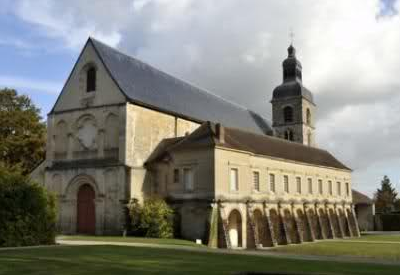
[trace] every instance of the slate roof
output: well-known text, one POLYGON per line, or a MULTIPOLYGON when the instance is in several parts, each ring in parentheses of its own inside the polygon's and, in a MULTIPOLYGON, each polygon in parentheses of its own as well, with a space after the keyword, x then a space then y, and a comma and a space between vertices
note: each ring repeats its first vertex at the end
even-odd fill
POLYGON ((321 166, 334 168, 351 171, 352 170, 343 164, 327 151, 297 143, 270 136, 256 134, 233 128, 224 127, 225 138, 225 142, 221 142, 218 138, 216 132, 216 125, 210 122, 206 122, 191 134, 183 138, 176 139, 163 149, 158 151, 158 155, 153 157, 152 161, 160 159, 166 152, 179 148, 184 149, 196 147, 205 147, 218 146, 243 151, 275 158, 294 161, 302 163, 321 166))
POLYGON ((159 70, 147 64, 120 52, 90 37, 89 40, 93 45, 111 76, 129 101, 140 105, 176 115, 196 121, 200 122, 211 121, 221 123, 225 125, 261 134, 267 134, 272 135, 273 131, 268 121, 258 114, 247 109, 237 104, 228 101, 209 92, 196 87, 159 70))
POLYGON ((369 197, 364 194, 363 194, 356 190, 352 189, 352 193, 353 203, 356 204, 363 204, 370 205, 374 204, 373 200, 369 198, 369 197))

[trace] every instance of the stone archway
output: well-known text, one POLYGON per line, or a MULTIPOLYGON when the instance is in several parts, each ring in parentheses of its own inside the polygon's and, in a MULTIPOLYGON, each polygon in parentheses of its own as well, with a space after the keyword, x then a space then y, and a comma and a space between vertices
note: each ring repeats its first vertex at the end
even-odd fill
POLYGON ((344 212, 342 209, 339 209, 339 215, 338 217, 341 221, 341 223, 343 227, 343 232, 344 236, 342 237, 350 237, 351 235, 350 231, 349 230, 349 225, 344 212))
POLYGON ((311 229, 307 220, 307 218, 303 211, 300 209, 298 209, 297 212, 297 216, 300 221, 300 225, 301 227, 300 231, 302 235, 303 239, 303 241, 312 241, 311 230, 311 229))
POLYGON ((266 221, 262 213, 259 209, 255 209, 253 213, 253 217, 256 231, 257 231, 259 241, 262 245, 263 247, 272 246, 272 240, 271 240, 269 231, 267 230, 266 221))
POLYGON ((242 219, 241 215, 239 211, 235 209, 230 214, 228 220, 228 230, 229 238, 231 243, 231 247, 234 248, 242 247, 242 219))
POLYGON ((338 217, 334 210, 333 209, 329 209, 329 215, 331 218, 332 226, 336 237, 342 237, 340 230, 338 219, 338 217))
POLYGON ((290 237, 291 243, 300 243, 299 237, 297 231, 297 227, 294 218, 291 213, 289 209, 285 209, 284 212, 284 216, 283 218, 287 228, 288 233, 290 237))
POLYGON ((327 239, 328 238, 332 238, 332 233, 330 229, 329 219, 328 219, 327 215, 324 210, 320 208, 319 210, 318 210, 321 222, 321 229, 324 233, 327 239))
POLYGON ((270 211, 270 218, 274 232, 274 235, 278 245, 282 245, 287 244, 286 236, 283 223, 281 218, 277 211, 278 210, 272 209, 270 211))
POLYGON ((91 235, 95 234, 96 223, 95 202, 95 192, 92 187, 88 184, 84 184, 79 187, 77 198, 77 233, 84 234, 91 234, 91 235))

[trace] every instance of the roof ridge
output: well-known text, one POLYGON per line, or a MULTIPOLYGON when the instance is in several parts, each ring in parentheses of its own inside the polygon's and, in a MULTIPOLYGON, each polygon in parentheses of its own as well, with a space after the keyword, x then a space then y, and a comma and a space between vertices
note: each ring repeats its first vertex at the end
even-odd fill
POLYGON ((110 46, 92 37, 89 37, 89 40, 95 41, 95 42, 100 44, 112 50, 133 60, 151 68, 151 69, 161 73, 166 76, 175 80, 179 81, 183 84, 191 87, 197 89, 196 93, 197 92, 203 92, 215 97, 223 101, 232 105, 234 105, 246 111, 250 111, 254 112, 264 118, 268 119, 257 112, 248 108, 248 107, 241 105, 238 103, 215 94, 209 90, 192 83, 192 82, 186 80, 179 77, 177 77, 169 73, 162 70, 158 69, 154 66, 130 55, 120 50, 110 46))

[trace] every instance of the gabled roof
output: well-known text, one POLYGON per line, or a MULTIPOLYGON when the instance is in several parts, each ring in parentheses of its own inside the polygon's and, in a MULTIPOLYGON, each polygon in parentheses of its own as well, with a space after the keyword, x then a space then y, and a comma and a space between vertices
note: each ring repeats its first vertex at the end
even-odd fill
POLYGON ((191 134, 183 138, 176 139, 174 143, 166 147, 162 153, 161 149, 158 156, 162 156, 166 152, 176 149, 183 149, 199 147, 211 147, 216 146, 248 152, 258 155, 262 155, 279 159, 288 160, 302 163, 351 171, 351 169, 344 165, 328 152, 324 150, 289 141, 274 137, 256 134, 233 128, 223 127, 224 137, 224 142, 219 141, 217 134, 216 124, 210 122, 206 122, 191 134))
POLYGON ((129 101, 147 107, 155 109, 199 122, 211 121, 221 123, 228 126, 238 128, 260 134, 267 134, 271 135, 273 132, 271 126, 262 116, 239 105, 228 101, 209 92, 196 87, 161 71, 134 58, 124 54, 90 37, 88 42, 91 42, 109 73, 129 101))

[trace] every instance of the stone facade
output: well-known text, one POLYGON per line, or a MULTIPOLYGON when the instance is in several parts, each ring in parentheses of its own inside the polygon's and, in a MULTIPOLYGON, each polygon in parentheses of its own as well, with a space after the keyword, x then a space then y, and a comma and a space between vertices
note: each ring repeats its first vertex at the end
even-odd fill
MULTIPOLYGON (((354 236, 359 234, 352 206, 350 171, 259 155, 245 151, 216 147, 203 146, 170 152, 169 158, 148 163, 149 158, 166 139, 190 135, 200 126, 199 121, 149 106, 128 99, 119 87, 93 46, 89 42, 82 52, 48 118, 46 160, 30 175, 56 195, 59 208, 58 225, 63 234, 87 233, 92 234, 121 234, 125 224, 125 206, 133 197, 141 202, 147 197, 158 196, 165 198, 176 211, 177 232, 185 239, 201 239, 212 247, 252 248, 304 242, 319 239, 354 236), (95 76, 89 86, 88 72, 95 70, 95 76)), ((286 131, 291 130, 294 134, 293 141, 304 143, 307 138, 310 145, 314 145, 315 104, 302 97, 273 99, 274 126, 277 137, 284 137, 286 131), (283 109, 288 106, 293 109, 293 120, 289 123, 283 119, 283 109)))
POLYGON ((193 131, 198 125, 197 123, 129 103, 111 78, 92 46, 88 44, 83 51, 54 107, 47 120, 47 133, 46 160, 32 174, 32 178, 44 184, 48 189, 56 194, 59 209, 58 224, 60 231, 64 234, 75 234, 80 232, 77 227, 78 221, 78 194, 81 186, 88 185, 92 188, 95 194, 94 202, 95 206, 95 234, 120 234, 124 227, 125 218, 123 209, 132 197, 142 201, 145 194, 151 192, 151 185, 148 184, 150 176, 143 166, 144 162, 161 140, 193 131), (96 71, 96 91, 86 92, 86 73, 89 67, 94 67, 96 71))
POLYGON ((252 248, 299 243, 318 239, 339 238, 358 236, 359 232, 354 216, 351 188, 351 171, 274 159, 249 153, 218 147, 214 149, 193 149, 172 151, 167 161, 161 161, 152 167, 155 175, 154 179, 155 193, 162 197, 168 198, 179 210, 183 237, 191 239, 199 239, 219 247, 233 247, 252 248), (193 170, 193 189, 185 189, 185 179, 183 174, 185 169, 193 170), (218 233, 213 235, 218 241, 210 240, 214 208, 218 214, 218 233), (230 172, 234 168, 238 173, 238 188, 232 191, 230 172), (178 182, 174 182, 174 174, 177 170, 179 174, 178 182), (284 177, 288 179, 288 189, 285 189, 284 177), (271 183, 271 174, 274 179, 271 183), (331 181, 333 186, 330 190, 331 181), (309 184, 311 179, 311 189, 309 184))
POLYGON ((287 139, 287 133, 290 132, 294 135, 292 141, 316 147, 315 138, 315 111, 316 107, 314 104, 303 98, 293 97, 288 98, 280 99, 275 99, 271 102, 272 104, 273 125, 275 132, 275 136, 285 139, 287 139), (293 120, 289 122, 285 122, 284 115, 284 109, 288 107, 292 108, 293 112, 293 120))

